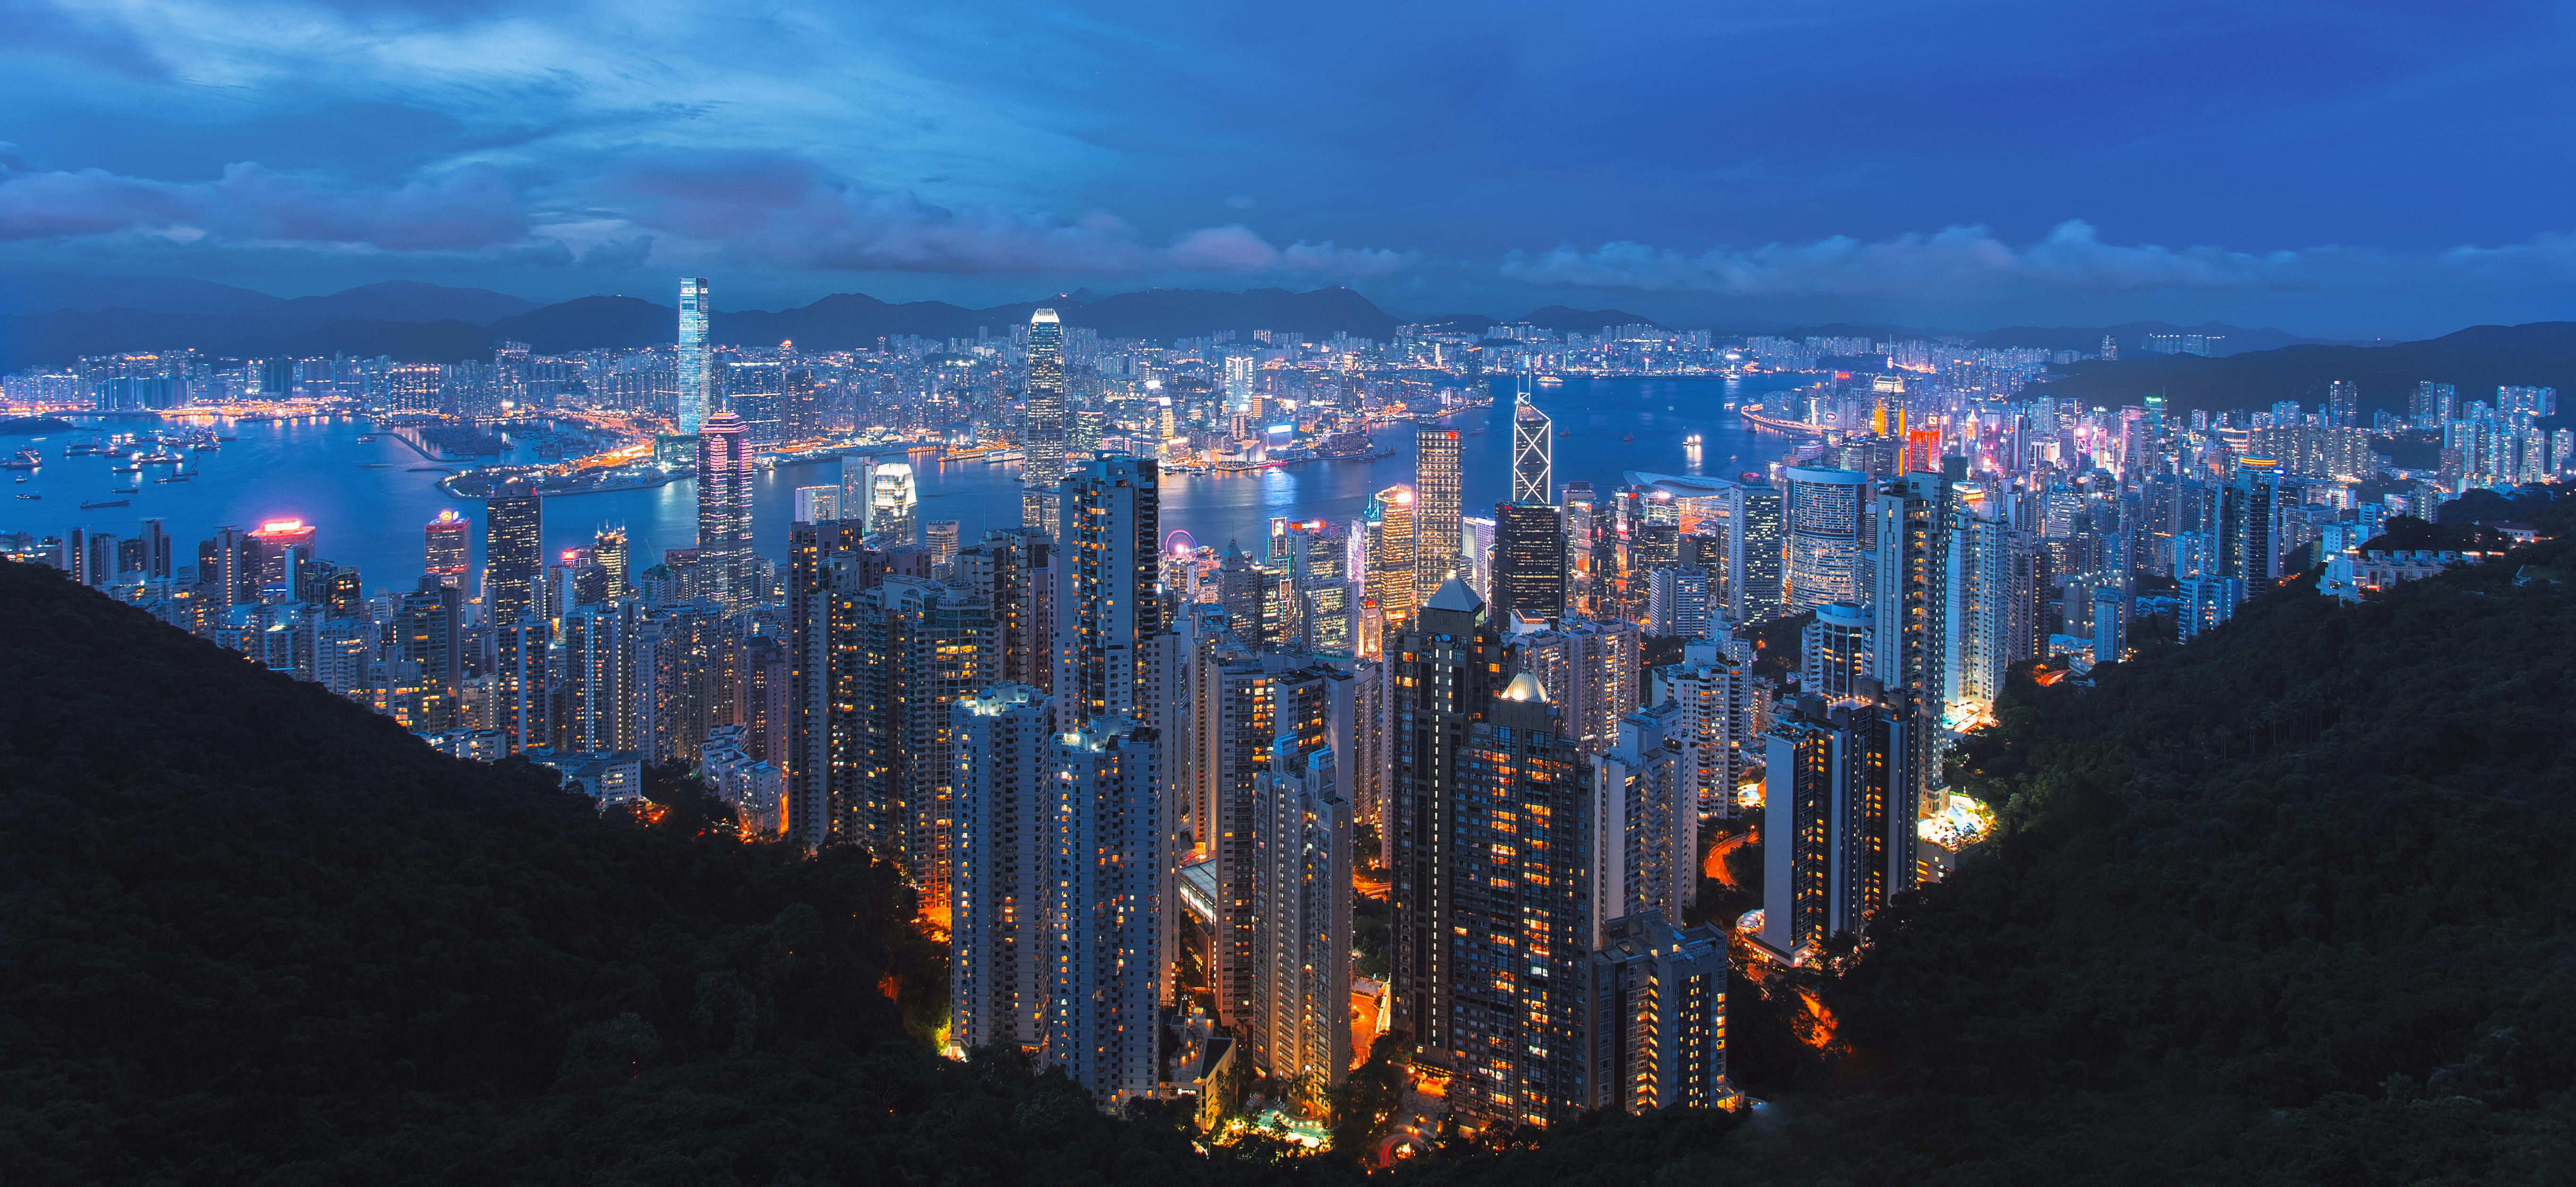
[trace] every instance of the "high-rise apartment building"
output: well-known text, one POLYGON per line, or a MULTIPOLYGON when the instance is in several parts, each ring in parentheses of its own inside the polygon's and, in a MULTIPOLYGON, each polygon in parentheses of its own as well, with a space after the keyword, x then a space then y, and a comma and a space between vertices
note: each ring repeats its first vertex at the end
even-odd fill
POLYGON ((950 705, 957 752, 956 797, 951 844, 951 1043, 963 1051, 986 1047, 1035 1050, 1045 1035, 1050 942, 1045 913, 1051 904, 1053 800, 1049 775, 1056 733, 1045 693, 1023 685, 1002 683, 950 705))
POLYGON ((1316 1091, 1340 1083, 1351 1065, 1351 926, 1354 806, 1344 756, 1357 756, 1361 680, 1348 671, 1317 664, 1286 675, 1275 690, 1274 740, 1268 749, 1267 767, 1254 781, 1249 824, 1256 837, 1253 876, 1253 1026, 1244 1032, 1250 1052, 1274 1079, 1316 1091))
POLYGON ((738 416, 728 410, 709 415, 699 432, 697 447, 697 543, 699 563, 708 580, 709 594, 731 611, 765 600, 753 543, 752 501, 756 473, 744 427, 738 416))
POLYGON ((632 565, 627 530, 621 526, 604 526, 595 532, 592 550, 593 560, 605 581, 605 600, 624 600, 634 598, 637 592, 632 579, 632 565))
POLYGON ((1461 540, 1461 434, 1453 428, 1425 426, 1416 429, 1416 481, 1414 485, 1414 605, 1426 601, 1442 582, 1460 570, 1461 540))
POLYGON ((1947 558, 1944 650, 1948 660, 1943 693, 1945 704, 1975 714, 1986 712, 2000 693, 2011 665, 2036 656, 2041 642, 2040 591, 2043 567, 2036 536, 2013 526, 2009 509, 1980 484, 1958 483, 1953 486, 1953 507, 1947 558))
POLYGON ((1642 1113, 1669 1107, 1732 1108, 1741 1098, 1728 1080, 1726 1050, 1726 990, 1729 968, 1727 935, 1716 925, 1676 927, 1660 916, 1638 916, 1614 922, 1599 933, 1591 962, 1589 1026, 1595 1108, 1642 1113))
POLYGON ((1443 966, 1448 1014, 1442 1033, 1451 1076, 1450 1108, 1481 1124, 1550 1126, 1591 1107, 1587 966, 1594 944, 1595 856, 1608 839, 1596 835, 1590 766, 1535 679, 1525 672, 1515 677, 1466 730, 1456 757, 1454 794, 1443 807, 1455 839, 1442 872, 1448 888, 1443 966))
POLYGON ((1903 768, 1914 747, 1907 736, 1919 720, 1901 693, 1832 706, 1815 696, 1779 707, 1765 740, 1764 913, 1760 943, 1782 958, 1803 959, 1834 935, 1856 931, 1894 894, 1913 887, 1916 879, 1916 829, 1906 790, 1914 780, 1903 768))
POLYGON ((1926 721, 1911 735, 1918 748, 1911 767, 1917 778, 1918 815, 1932 815, 1939 811, 1938 717, 1944 701, 1944 675, 1949 669, 1947 618, 1948 548, 1953 537, 1947 528, 1948 481, 1939 473, 1917 472, 1904 475, 1879 490, 1873 505, 1875 534, 1870 602, 1872 674, 1883 688, 1903 692, 1926 721))
POLYGON ((1443 585, 1410 628, 1389 633, 1384 648, 1390 772, 1385 828, 1390 870, 1392 1027, 1411 1036, 1415 1059, 1446 1067, 1452 1047, 1449 979, 1455 890, 1453 813, 1461 795, 1459 764, 1472 727, 1481 721, 1503 683, 1504 641, 1487 619, 1486 608, 1461 581, 1443 585))
POLYGON ((564 707, 556 744, 559 750, 578 752, 620 752, 640 749, 637 667, 637 609, 632 601, 577 607, 563 615, 564 707))
POLYGON ((1732 817, 1738 785, 1761 757, 1754 724, 1756 717, 1749 664, 1726 654, 1717 642, 1703 640, 1685 644, 1683 662, 1656 669, 1655 702, 1675 706, 1680 712, 1669 733, 1685 750, 1685 775, 1703 818, 1732 817))
POLYGON ((1160 1007, 1163 999, 1161 745, 1153 729, 1125 717, 1104 717, 1057 737, 1051 755, 1049 866, 1047 1016, 1039 1055, 1043 1065, 1060 1069, 1108 1109, 1153 1092, 1159 1078, 1160 1007))
POLYGON ((1086 463, 1063 482, 1061 512, 1055 534, 1058 591, 1055 609, 1053 692, 1061 730, 1072 733, 1096 720, 1143 715, 1136 695, 1146 660, 1144 640, 1165 626, 1158 583, 1159 473, 1156 460, 1109 456, 1086 463))
POLYGON ((1629 713, 1620 722, 1617 741, 1593 761, 1594 907, 1592 934, 1601 935, 1611 921, 1649 912, 1668 919, 1689 917, 1696 903, 1699 868, 1699 811, 1690 767, 1697 757, 1682 747, 1687 718, 1680 704, 1669 702, 1629 713))
POLYGON ((1868 608, 1847 602, 1836 602, 1817 608, 1816 617, 1803 627, 1801 690, 1834 701, 1875 694, 1877 683, 1873 638, 1874 616, 1868 608), (1870 682, 1871 691, 1865 694, 1861 688, 1864 681, 1870 682))
POLYGON ((917 578, 897 577, 833 598, 830 706, 825 723, 831 742, 829 793, 843 835, 899 866, 928 894, 946 894, 955 771, 955 739, 949 706, 992 684, 987 667, 996 648, 989 608, 961 591, 917 578))

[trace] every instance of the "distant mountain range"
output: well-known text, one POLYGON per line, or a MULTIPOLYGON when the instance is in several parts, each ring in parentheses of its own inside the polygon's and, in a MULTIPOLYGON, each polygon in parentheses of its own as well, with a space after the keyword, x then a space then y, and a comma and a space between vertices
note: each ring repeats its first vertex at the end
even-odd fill
POLYGON ((2365 346, 2302 344, 2213 358, 2183 355, 2127 356, 2117 362, 2081 362, 2035 391, 2106 405, 2134 404, 2151 394, 2163 394, 2170 410, 2254 408, 2293 398, 2311 406, 2322 403, 2332 380, 2350 380, 2358 384, 2363 412, 2382 409, 2403 413, 2417 382, 2427 380, 2457 384, 2460 400, 2483 399, 2492 403, 2497 385, 2550 385, 2576 396, 2576 322, 2543 322, 2512 326, 2476 326, 2430 340, 2365 346))
MULTIPOLYGON (((125 350, 193 347, 219 357, 344 354, 439 362, 480 357, 501 341, 516 340, 544 353, 667 344, 676 338, 676 309, 634 297, 585 297, 546 306, 493 291, 389 281, 319 297, 255 301, 194 290, 154 308, 67 308, 0 318, 0 370, 67 362, 80 356, 125 350)), ((808 305, 779 311, 716 311, 710 332, 719 344, 770 345, 789 340, 815 351, 870 347, 882 336, 972 337, 981 329, 1003 335, 1043 304, 1057 308, 1067 324, 1092 328, 1104 337, 1162 339, 1269 329, 1325 336, 1337 331, 1384 340, 1400 321, 1351 289, 1330 288, 1301 293, 1267 287, 1239 293, 1160 289, 1108 296, 1088 294, 974 309, 941 302, 888 303, 860 294, 834 294, 808 305)))

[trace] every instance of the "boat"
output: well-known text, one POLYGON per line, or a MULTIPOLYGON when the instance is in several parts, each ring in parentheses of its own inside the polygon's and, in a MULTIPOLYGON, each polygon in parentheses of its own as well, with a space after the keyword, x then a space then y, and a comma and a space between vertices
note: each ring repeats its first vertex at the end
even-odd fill
POLYGON ((1621 439, 1623 443, 1633 443, 1636 437, 1632 433, 1624 435, 1621 439))
POLYGON ((1535 381, 1538 386, 1547 387, 1561 386, 1564 381, 1561 377, 1554 375, 1541 375, 1535 381))
POLYGON ((1684 445, 1697 447, 1703 443, 1701 434, 1697 433, 1691 433, 1685 437, 1684 445))
POLYGON ((23 493, 15 495, 15 497, 22 500, 40 500, 43 495, 35 493, 23 493))
POLYGON ((84 501, 78 505, 82 510, 126 506, 132 501, 128 499, 115 499, 113 500, 98 500, 84 501))
POLYGON ((170 483, 187 481, 192 475, 181 473, 154 479, 155 483, 170 483))
POLYGON ((139 487, 119 487, 117 488, 112 488, 111 493, 120 494, 130 494, 139 493, 139 487))
POLYGON ((18 450, 8 461, 0 462, 0 468, 17 469, 36 469, 41 465, 42 457, 38 450, 31 448, 18 450))
POLYGON ((218 444, 211 440, 196 442, 191 448, 198 452, 213 452, 219 449, 218 444))
POLYGON ((363 434, 356 437, 355 441, 362 444, 375 442, 378 438, 373 434, 363 434))
POLYGON ((1561 438, 1570 438, 1573 434, 1572 429, 1558 429, 1557 436, 1561 438))

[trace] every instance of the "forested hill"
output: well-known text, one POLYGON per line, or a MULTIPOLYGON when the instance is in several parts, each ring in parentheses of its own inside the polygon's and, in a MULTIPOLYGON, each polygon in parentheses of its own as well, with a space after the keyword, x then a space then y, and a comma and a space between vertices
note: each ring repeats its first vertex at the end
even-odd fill
MULTIPOLYGON (((42 569, 0 569, 0 1163, 8 1183, 920 1184, 924 1187, 1348 1187, 1362 1176, 1338 1158, 1276 1162, 1258 1142, 1201 1155, 1170 1116, 1110 1122, 1067 1087, 989 1058, 958 1064, 930 1055, 940 957, 909 929, 909 893, 854 853, 812 859, 594 813, 527 768, 454 763, 362 711, 152 622, 42 569)), ((2262 599, 2210 637, 2096 671, 2096 687, 2021 685, 1960 755, 1964 786, 2001 804, 2006 831, 1950 880, 1888 912, 1840 976, 1734 987, 1729 1046, 1738 1078, 1766 1103, 1749 1116, 1592 1120, 1507 1153, 1445 1156, 1394 1175, 1395 1187, 1691 1187, 1698 1184, 2563 1184, 2576 1164, 2576 774, 2576 545, 2559 541, 2347 607, 2295 592, 2262 599)), ((2530 517, 2562 536, 2576 530, 2565 500, 2530 517)))
POLYGON ((1114 1124, 1066 1085, 1049 1088, 1015 1068, 939 1060, 927 1040, 945 993, 943 955, 910 930, 911 892, 856 852, 800 862, 769 848, 601 816, 525 763, 490 768, 441 757, 385 720, 120 607, 48 570, 0 564, 0 1183, 225 1184, 806 1183, 1106 1181, 1113 1169, 1193 1157, 1178 1130, 1114 1124))

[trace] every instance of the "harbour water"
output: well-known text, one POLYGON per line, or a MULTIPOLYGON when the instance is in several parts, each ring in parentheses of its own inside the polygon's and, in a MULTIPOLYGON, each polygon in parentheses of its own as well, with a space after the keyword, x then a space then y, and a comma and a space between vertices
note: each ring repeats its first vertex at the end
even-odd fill
MULTIPOLYGON (((349 421, 227 424, 220 431, 238 438, 216 452, 189 454, 190 482, 158 484, 149 469, 135 495, 110 494, 131 476, 110 474, 106 457, 62 458, 63 446, 89 433, 0 438, 0 453, 35 445, 47 460, 25 485, 0 482, 0 491, 44 497, 0 503, 0 529, 57 536, 72 527, 127 536, 143 518, 160 518, 186 565, 196 545, 219 527, 295 518, 315 526, 318 555, 359 569, 369 590, 410 584, 423 566, 423 526, 443 510, 459 510, 475 521, 475 562, 480 565, 482 503, 451 498, 434 486, 441 473, 407 444, 349 421), (121 498, 129 505, 82 511, 79 502, 121 498)), ((1762 376, 1739 383, 1712 378, 1568 380, 1532 393, 1563 434, 1554 439, 1556 485, 1583 480, 1606 492, 1629 470, 1727 476, 1760 469, 1795 444, 1789 437, 1749 426, 1724 405, 1806 382, 1802 376, 1762 376)), ((1203 545, 1239 540, 1248 552, 1262 548, 1271 516, 1345 521, 1359 514, 1372 492, 1413 479, 1413 427, 1398 424, 1378 431, 1391 455, 1373 460, 1316 461, 1244 474, 1167 475, 1162 500, 1164 529, 1184 529, 1203 545)), ((656 488, 548 498, 544 506, 546 544, 556 552, 586 543, 600 526, 625 526, 638 565, 695 542, 694 483, 684 480, 656 488)), ((922 521, 956 519, 970 544, 987 528, 1017 525, 1021 490, 1017 464, 941 463, 916 454, 922 521)), ((1485 514, 1508 493, 1511 395, 1504 389, 1493 407, 1460 413, 1447 422, 1462 432, 1462 504, 1469 515, 1485 514)), ((841 464, 834 460, 763 471, 755 488, 755 527, 762 551, 783 558, 796 487, 837 484, 841 464)))

